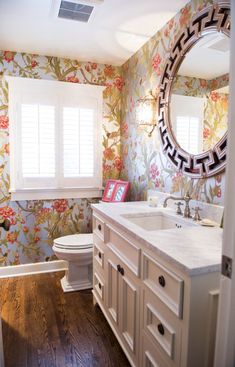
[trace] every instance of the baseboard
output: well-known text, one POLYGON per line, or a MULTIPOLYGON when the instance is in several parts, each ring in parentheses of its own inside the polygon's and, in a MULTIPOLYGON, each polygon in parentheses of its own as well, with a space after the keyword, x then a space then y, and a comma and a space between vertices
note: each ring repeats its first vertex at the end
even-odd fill
POLYGON ((67 262, 62 260, 53 260, 55 261, 43 262, 28 264, 16 265, 10 266, 0 267, 0 279, 3 278, 22 276, 36 274, 53 272, 67 270, 67 262))

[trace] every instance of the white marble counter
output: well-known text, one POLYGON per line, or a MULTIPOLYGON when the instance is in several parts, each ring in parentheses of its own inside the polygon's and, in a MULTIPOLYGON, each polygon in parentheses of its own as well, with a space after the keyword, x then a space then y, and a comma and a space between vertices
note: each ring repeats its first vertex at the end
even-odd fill
MULTIPOLYGON (((93 204, 92 207, 95 212, 107 218, 113 225, 118 226, 121 230, 134 237, 142 244, 158 254, 157 255, 170 262, 181 270, 191 276, 204 273, 219 271, 221 264, 222 242, 222 229, 218 227, 204 227, 199 224, 198 225, 179 229, 177 228, 164 230, 148 231, 133 223, 123 216, 127 214, 140 214, 164 212, 174 216, 178 219, 182 217, 176 215, 172 209, 158 207, 154 208, 149 207, 147 202, 128 202, 126 203, 107 203, 93 204)), ((191 218, 186 220, 193 224, 191 218)))

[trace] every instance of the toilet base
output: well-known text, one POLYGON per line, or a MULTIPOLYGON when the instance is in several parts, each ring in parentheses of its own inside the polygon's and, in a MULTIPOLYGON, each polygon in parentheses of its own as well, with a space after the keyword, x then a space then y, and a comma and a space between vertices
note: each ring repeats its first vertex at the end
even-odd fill
POLYGON ((67 279, 66 274, 61 280, 61 285, 64 292, 70 292, 80 290, 90 289, 93 288, 92 282, 88 280, 80 280, 69 282, 67 279))
POLYGON ((84 261, 83 261, 81 266, 81 261, 74 262, 70 261, 68 263, 68 268, 65 273, 65 275, 61 280, 61 284, 64 292, 70 292, 80 290, 90 289, 93 287, 92 278, 92 265, 90 265, 90 261, 93 254, 89 254, 88 263, 89 264, 84 265, 84 261))

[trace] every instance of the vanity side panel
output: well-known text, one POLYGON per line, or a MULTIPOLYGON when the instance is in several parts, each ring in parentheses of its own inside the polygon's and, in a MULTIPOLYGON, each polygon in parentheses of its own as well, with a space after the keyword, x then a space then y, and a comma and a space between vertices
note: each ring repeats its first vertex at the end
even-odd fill
POLYGON ((213 348, 209 347, 213 341, 215 335, 213 335, 213 329, 216 329, 212 323, 216 323, 216 317, 210 318, 211 306, 211 300, 210 291, 216 291, 219 286, 219 282, 220 272, 215 273, 211 273, 195 276, 191 278, 191 289, 189 307, 190 312, 189 315, 188 342, 187 366, 194 367, 202 366, 203 367, 213 367, 213 357, 212 355, 214 352, 213 348), (207 340, 209 336, 210 340, 207 340))

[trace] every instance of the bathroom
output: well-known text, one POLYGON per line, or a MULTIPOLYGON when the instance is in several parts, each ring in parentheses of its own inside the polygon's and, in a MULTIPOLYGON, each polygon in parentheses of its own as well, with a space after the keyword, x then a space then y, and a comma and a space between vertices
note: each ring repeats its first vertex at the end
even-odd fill
MULTIPOLYGON (((165 198, 164 193, 181 198, 189 193, 193 200, 189 204, 193 216, 195 206, 199 206, 202 219, 210 218, 220 224, 225 206, 224 222, 223 255, 233 258, 233 225, 234 159, 231 153, 234 137, 232 123, 229 129, 229 139, 227 162, 222 151, 213 168, 203 165, 187 169, 182 158, 181 166, 173 160, 165 142, 164 125, 161 111, 165 112, 167 107, 164 100, 155 125, 143 126, 137 124, 137 104, 152 90, 156 109, 163 98, 165 65, 180 32, 208 7, 215 9, 217 5, 226 8, 228 1, 197 0, 157 1, 113 1, 75 1, 95 6, 88 24, 57 17, 61 1, 13 1, 9 2, 0 1, 0 70, 1 74, 0 97, 0 161, 1 175, 0 220, 10 219, 10 228, 7 232, 1 227, 0 248, 0 273, 2 329, 5 366, 130 366, 190 366, 185 362, 180 362, 176 349, 173 354, 176 359, 163 355, 168 346, 156 358, 154 349, 150 357, 143 362, 141 354, 147 339, 135 346, 142 351, 134 360, 126 351, 111 325, 107 321, 101 307, 94 307, 92 293, 88 290, 63 293, 60 282, 68 263, 56 257, 52 248, 55 239, 77 233, 90 234, 94 229, 96 219, 92 219, 92 211, 96 211, 103 194, 103 189, 108 180, 121 180, 131 183, 127 199, 131 202, 147 201, 148 197, 158 197, 159 206, 165 198), (18 145, 20 134, 12 122, 18 118, 15 113, 22 88, 30 90, 25 96, 35 102, 41 80, 46 89, 41 102, 50 106, 57 97, 71 107, 81 85, 85 109, 92 101, 92 97, 98 101, 97 115, 100 122, 99 141, 94 143, 95 159, 93 163, 98 172, 92 183, 85 181, 77 189, 73 176, 55 187, 53 179, 19 180, 20 155, 32 158, 25 170, 35 167, 34 156, 28 153, 36 141, 28 141, 25 133, 25 146, 18 145), (82 51, 89 39, 91 45, 88 53, 82 51), (92 28, 93 38, 88 36, 92 28), (94 28, 93 22, 98 28, 97 32, 94 28)), ((232 314, 234 299, 232 274, 231 279, 223 275, 217 287, 220 293, 217 326, 217 339, 214 332, 213 356, 208 357, 206 366, 229 367, 234 365, 233 344, 234 328, 232 314)), ((204 76, 199 79, 204 81, 199 88, 189 79, 183 82, 191 97, 206 88, 204 76)), ((204 130, 205 139, 211 136, 216 129, 211 120, 204 130)), ((72 166, 74 151, 67 149, 68 172, 72 166)), ((79 145, 68 130, 69 141, 67 147, 79 145)), ((49 162, 50 148, 45 144, 43 160, 49 162)), ((233 93, 233 70, 229 77, 229 96, 233 93)), ((56 147, 56 168, 60 159, 59 137, 56 147)), ((187 58, 186 49, 178 56, 183 65, 187 58)), ((209 72, 215 67, 215 60, 211 60, 211 64, 202 68, 209 72)), ((169 200, 166 204, 176 212, 175 201, 169 200)), ((84 129, 84 140, 88 146, 90 136, 84 129)), ((223 106, 227 106, 228 92, 223 94, 223 106)), ((228 87, 228 78, 216 87, 228 87)), ((105 204, 109 208, 132 204, 105 204)), ((143 211, 155 211, 146 202, 143 211)), ((45 133, 50 141, 51 130, 47 127, 45 133)), ((142 319, 143 310, 140 306, 136 311, 142 319)), ((233 106, 229 106, 231 120, 234 113, 233 106)), ((228 39, 228 30, 223 22, 226 35, 224 40, 228 39)), ((83 158, 89 167, 90 162, 85 154, 83 158)), ((173 341, 173 350, 178 348, 177 341, 173 341)), ((97 237, 98 248, 103 249, 102 244, 97 237)), ((184 277, 181 273, 173 270, 179 278, 184 277)), ((165 333, 168 344, 171 333, 165 333)), ((235 53, 230 42, 230 55, 235 53)), ((107 218, 98 212, 98 219, 107 218)), ((203 55, 196 64, 202 64, 203 55)), ((171 93, 171 85, 165 92, 171 93)), ((179 79, 175 88, 181 84, 179 79)), ((109 228, 116 225, 108 223, 109 228)), ((228 70, 220 75, 229 74, 228 70)), ((183 324, 182 335, 186 328, 183 324)), ((195 48, 189 49, 189 55, 195 48)), ((232 13, 234 4, 231 0, 232 13)), ((202 37, 199 30, 197 37, 202 37)))

